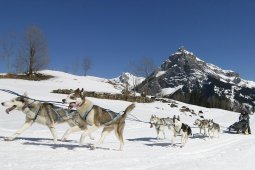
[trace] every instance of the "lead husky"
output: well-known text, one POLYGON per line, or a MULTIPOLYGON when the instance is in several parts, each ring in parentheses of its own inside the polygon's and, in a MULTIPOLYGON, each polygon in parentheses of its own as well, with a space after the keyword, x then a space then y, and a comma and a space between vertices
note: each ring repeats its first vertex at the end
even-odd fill
POLYGON ((200 130, 200 135, 203 128, 204 134, 205 137, 206 133, 206 129, 208 129, 209 125, 209 121, 206 119, 202 120, 198 119, 195 120, 197 121, 193 122, 195 123, 193 124, 198 126, 200 130))
POLYGON ((70 133, 78 131, 82 131, 81 130, 75 123, 72 119, 73 114, 75 114, 75 111, 70 111, 70 110, 57 107, 49 103, 44 103, 32 100, 28 98, 26 93, 25 92, 24 96, 14 98, 9 101, 1 102, 2 106, 7 107, 6 112, 8 114, 13 110, 15 109, 21 111, 25 114, 25 122, 21 128, 17 130, 14 134, 9 137, 6 137, 5 140, 9 141, 13 140, 17 137, 27 129, 35 122, 39 123, 40 124, 45 125, 49 128, 51 133, 53 137, 53 142, 57 144, 57 135, 55 127, 55 124, 64 123, 64 122, 68 123, 71 128, 66 131, 61 140, 65 140, 70 133))
POLYGON ((190 127, 186 124, 180 122, 180 118, 178 115, 177 119, 175 115, 173 118, 173 132, 172 145, 174 145, 174 141, 178 133, 179 134, 183 137, 181 138, 182 148, 185 145, 188 139, 188 137, 192 135, 192 131, 190 127))
POLYGON ((165 127, 168 127, 169 131, 172 128, 173 124, 173 119, 168 117, 166 118, 160 118, 155 115, 152 115, 150 119, 150 124, 151 124, 150 128, 152 128, 154 124, 157 135, 157 139, 161 139, 159 137, 159 133, 162 132, 164 136, 164 140, 166 137, 165 138, 165 133, 164 131, 165 127))
POLYGON ((80 140, 80 145, 83 145, 84 139, 87 135, 95 131, 101 127, 104 127, 102 133, 101 132, 101 137, 98 143, 91 148, 95 149, 94 148, 102 143, 107 135, 112 131, 115 130, 115 134, 119 141, 120 141, 120 145, 119 150, 123 149, 124 142, 123 137, 123 133, 125 125, 125 120, 129 112, 130 112, 135 108, 135 104, 131 104, 125 109, 124 114, 121 115, 112 111, 105 109, 95 105, 85 97, 85 92, 83 92, 83 90, 77 89, 65 99, 61 100, 65 103, 69 104, 70 109, 76 107, 78 114, 79 112, 79 116, 76 121, 79 127, 86 127, 86 129, 82 134, 80 140))
POLYGON ((215 136, 215 131, 217 133, 218 139, 219 137, 220 129, 220 125, 214 122, 213 119, 210 119, 209 122, 208 133, 209 131, 209 137, 212 138, 215 136))

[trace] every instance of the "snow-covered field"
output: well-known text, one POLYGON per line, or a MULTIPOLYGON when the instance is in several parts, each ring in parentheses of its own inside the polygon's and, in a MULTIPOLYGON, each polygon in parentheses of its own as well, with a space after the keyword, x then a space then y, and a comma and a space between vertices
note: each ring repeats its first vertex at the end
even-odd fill
MULTIPOLYGON (((226 169, 237 170, 243 170, 254 169, 255 164, 254 160, 255 156, 255 135, 241 135, 225 133, 224 130, 230 125, 237 121, 239 114, 218 109, 211 109, 194 106, 178 102, 178 108, 172 108, 166 103, 155 102, 148 104, 137 103, 135 109, 130 113, 143 121, 149 121, 151 115, 155 114, 161 117, 171 117, 174 115, 180 115, 182 121, 190 125, 192 129, 194 136, 189 138, 188 142, 184 148, 172 147, 170 138, 172 134, 166 129, 167 139, 157 141, 155 129, 149 128, 149 124, 131 121, 127 120, 124 133, 125 143, 123 151, 117 151, 119 144, 113 133, 108 136, 103 144, 95 150, 90 150, 87 145, 93 143, 99 139, 101 130, 93 134, 97 140, 93 141, 88 138, 84 146, 80 147, 78 144, 80 133, 72 134, 67 142, 60 142, 55 145, 52 141, 52 137, 47 127, 37 124, 35 124, 14 141, 4 141, 3 138, 12 134, 24 123, 24 116, 22 112, 14 111, 7 115, 4 107, 0 106, 0 157, 1 169, 14 169, 23 170, 35 169, 39 170, 44 169, 115 169, 135 169, 139 170, 148 169, 154 170, 155 169, 205 169, 222 170, 226 169), (215 138, 211 140, 198 134, 199 130, 192 124, 199 117, 182 113, 178 110, 183 106, 187 106, 197 112, 202 109, 205 118, 213 118, 215 122, 219 123, 223 131, 220 135, 220 138, 215 138)), ((119 91, 115 89, 111 85, 95 79, 69 75, 59 72, 55 72, 47 71, 51 74, 57 74, 58 77, 50 80, 38 82, 30 81, 0 79, 0 89, 9 89, 21 93, 27 91, 29 96, 37 99, 61 101, 66 95, 54 94, 50 93, 52 89, 65 88, 73 88, 82 87, 86 90, 119 93, 119 91)), ((108 100, 89 98, 96 104, 117 112, 123 111, 130 103, 124 101, 108 100)), ((0 102, 11 99, 15 96, 0 91, 0 102)), ((57 126, 58 136, 61 137, 68 126, 64 124, 57 126)), ((255 119, 251 116, 251 129, 253 133, 255 126, 255 119)), ((177 137, 176 142, 180 144, 180 137, 177 137)))

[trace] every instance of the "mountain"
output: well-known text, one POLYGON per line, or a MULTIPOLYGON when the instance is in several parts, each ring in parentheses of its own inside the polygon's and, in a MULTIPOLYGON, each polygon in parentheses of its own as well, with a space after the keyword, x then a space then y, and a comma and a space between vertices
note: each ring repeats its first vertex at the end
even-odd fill
POLYGON ((137 87, 137 91, 161 97, 167 97, 188 103, 208 107, 213 107, 236 111, 254 111, 255 99, 255 82, 249 81, 242 79, 238 73, 230 70, 224 70, 212 64, 207 63, 197 57, 197 56, 183 48, 179 48, 177 52, 171 55, 167 60, 163 62, 159 69, 153 73, 142 83, 137 87))
POLYGON ((137 77, 132 74, 127 72, 123 72, 121 75, 116 78, 110 79, 109 78, 109 82, 115 85, 115 88, 124 90, 122 89, 128 88, 128 90, 130 90, 141 83, 146 78, 142 77, 137 77))

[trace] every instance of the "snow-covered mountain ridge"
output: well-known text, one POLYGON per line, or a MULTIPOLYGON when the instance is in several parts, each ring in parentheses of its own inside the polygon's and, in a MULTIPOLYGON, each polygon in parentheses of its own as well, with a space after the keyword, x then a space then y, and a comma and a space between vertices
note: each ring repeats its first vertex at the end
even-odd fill
POLYGON ((135 76, 132 74, 127 72, 123 72, 121 75, 116 78, 110 79, 108 80, 112 83, 116 85, 114 86, 119 89, 123 89, 128 88, 126 89, 130 90, 141 83, 146 78, 142 77, 139 77, 135 76))

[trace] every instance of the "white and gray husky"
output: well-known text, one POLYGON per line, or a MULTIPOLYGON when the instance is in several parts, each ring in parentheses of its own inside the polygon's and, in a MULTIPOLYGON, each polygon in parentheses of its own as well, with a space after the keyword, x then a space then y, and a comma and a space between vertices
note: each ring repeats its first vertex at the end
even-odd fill
POLYGON ((150 122, 150 126, 151 124, 150 128, 152 128, 154 125, 157 135, 157 139, 160 139, 159 135, 161 131, 163 133, 164 137, 165 140, 166 136, 165 138, 165 133, 164 131, 165 127, 168 127, 169 131, 173 126, 173 119, 168 117, 166 118, 160 118, 155 115, 151 115, 150 122))
POLYGON ((80 145, 83 145, 84 139, 86 136, 102 127, 103 127, 103 131, 102 131, 100 140, 99 141, 96 145, 92 145, 93 150, 95 148, 103 142, 105 138, 110 132, 115 131, 115 134, 117 138, 120 142, 119 150, 123 150, 124 140, 123 136, 125 124, 125 118, 126 120, 128 114, 135 108, 135 104, 132 104, 127 107, 122 115, 121 115, 110 110, 108 110, 93 104, 90 100, 86 98, 86 93, 82 90, 84 89, 76 89, 73 93, 67 96, 67 98, 62 100, 64 104, 65 103, 69 104, 70 109, 71 108, 76 108, 79 115, 77 118, 76 122, 79 127, 84 127, 83 132, 80 139, 80 145))
POLYGON ((77 126, 76 125, 72 118, 73 115, 75 111, 70 111, 70 110, 55 106, 49 103, 45 103, 37 101, 32 100, 28 98, 26 93, 25 92, 24 96, 17 97, 10 100, 1 103, 2 106, 7 107, 6 112, 8 115, 12 110, 16 109, 14 110, 22 111, 25 115, 25 122, 20 129, 17 130, 14 134, 9 137, 6 137, 5 140, 9 141, 13 140, 17 137, 27 129, 35 122, 44 125, 48 127, 53 137, 53 142, 57 144, 57 135, 55 127, 56 124, 63 123, 68 123, 71 128, 68 129, 65 133, 62 138, 62 140, 65 140, 70 133, 80 131, 82 130, 77 126))
POLYGON ((210 119, 209 122, 208 130, 209 134, 209 137, 212 138, 216 135, 215 134, 216 132, 219 139, 220 128, 220 125, 214 122, 213 119, 210 119))
POLYGON ((208 132, 209 122, 210 121, 206 119, 200 120, 201 119, 196 119, 194 123, 194 125, 197 125, 198 126, 200 130, 200 135, 203 128, 204 134, 205 137, 207 133, 206 132, 206 128, 208 132))
POLYGON ((174 116, 173 119, 173 123, 174 127, 173 128, 173 132, 172 145, 174 145, 174 141, 177 135, 178 134, 182 136, 181 138, 182 148, 185 145, 188 139, 188 137, 192 135, 192 131, 190 127, 191 126, 186 125, 188 124, 181 123, 179 115, 178 117, 174 116))

